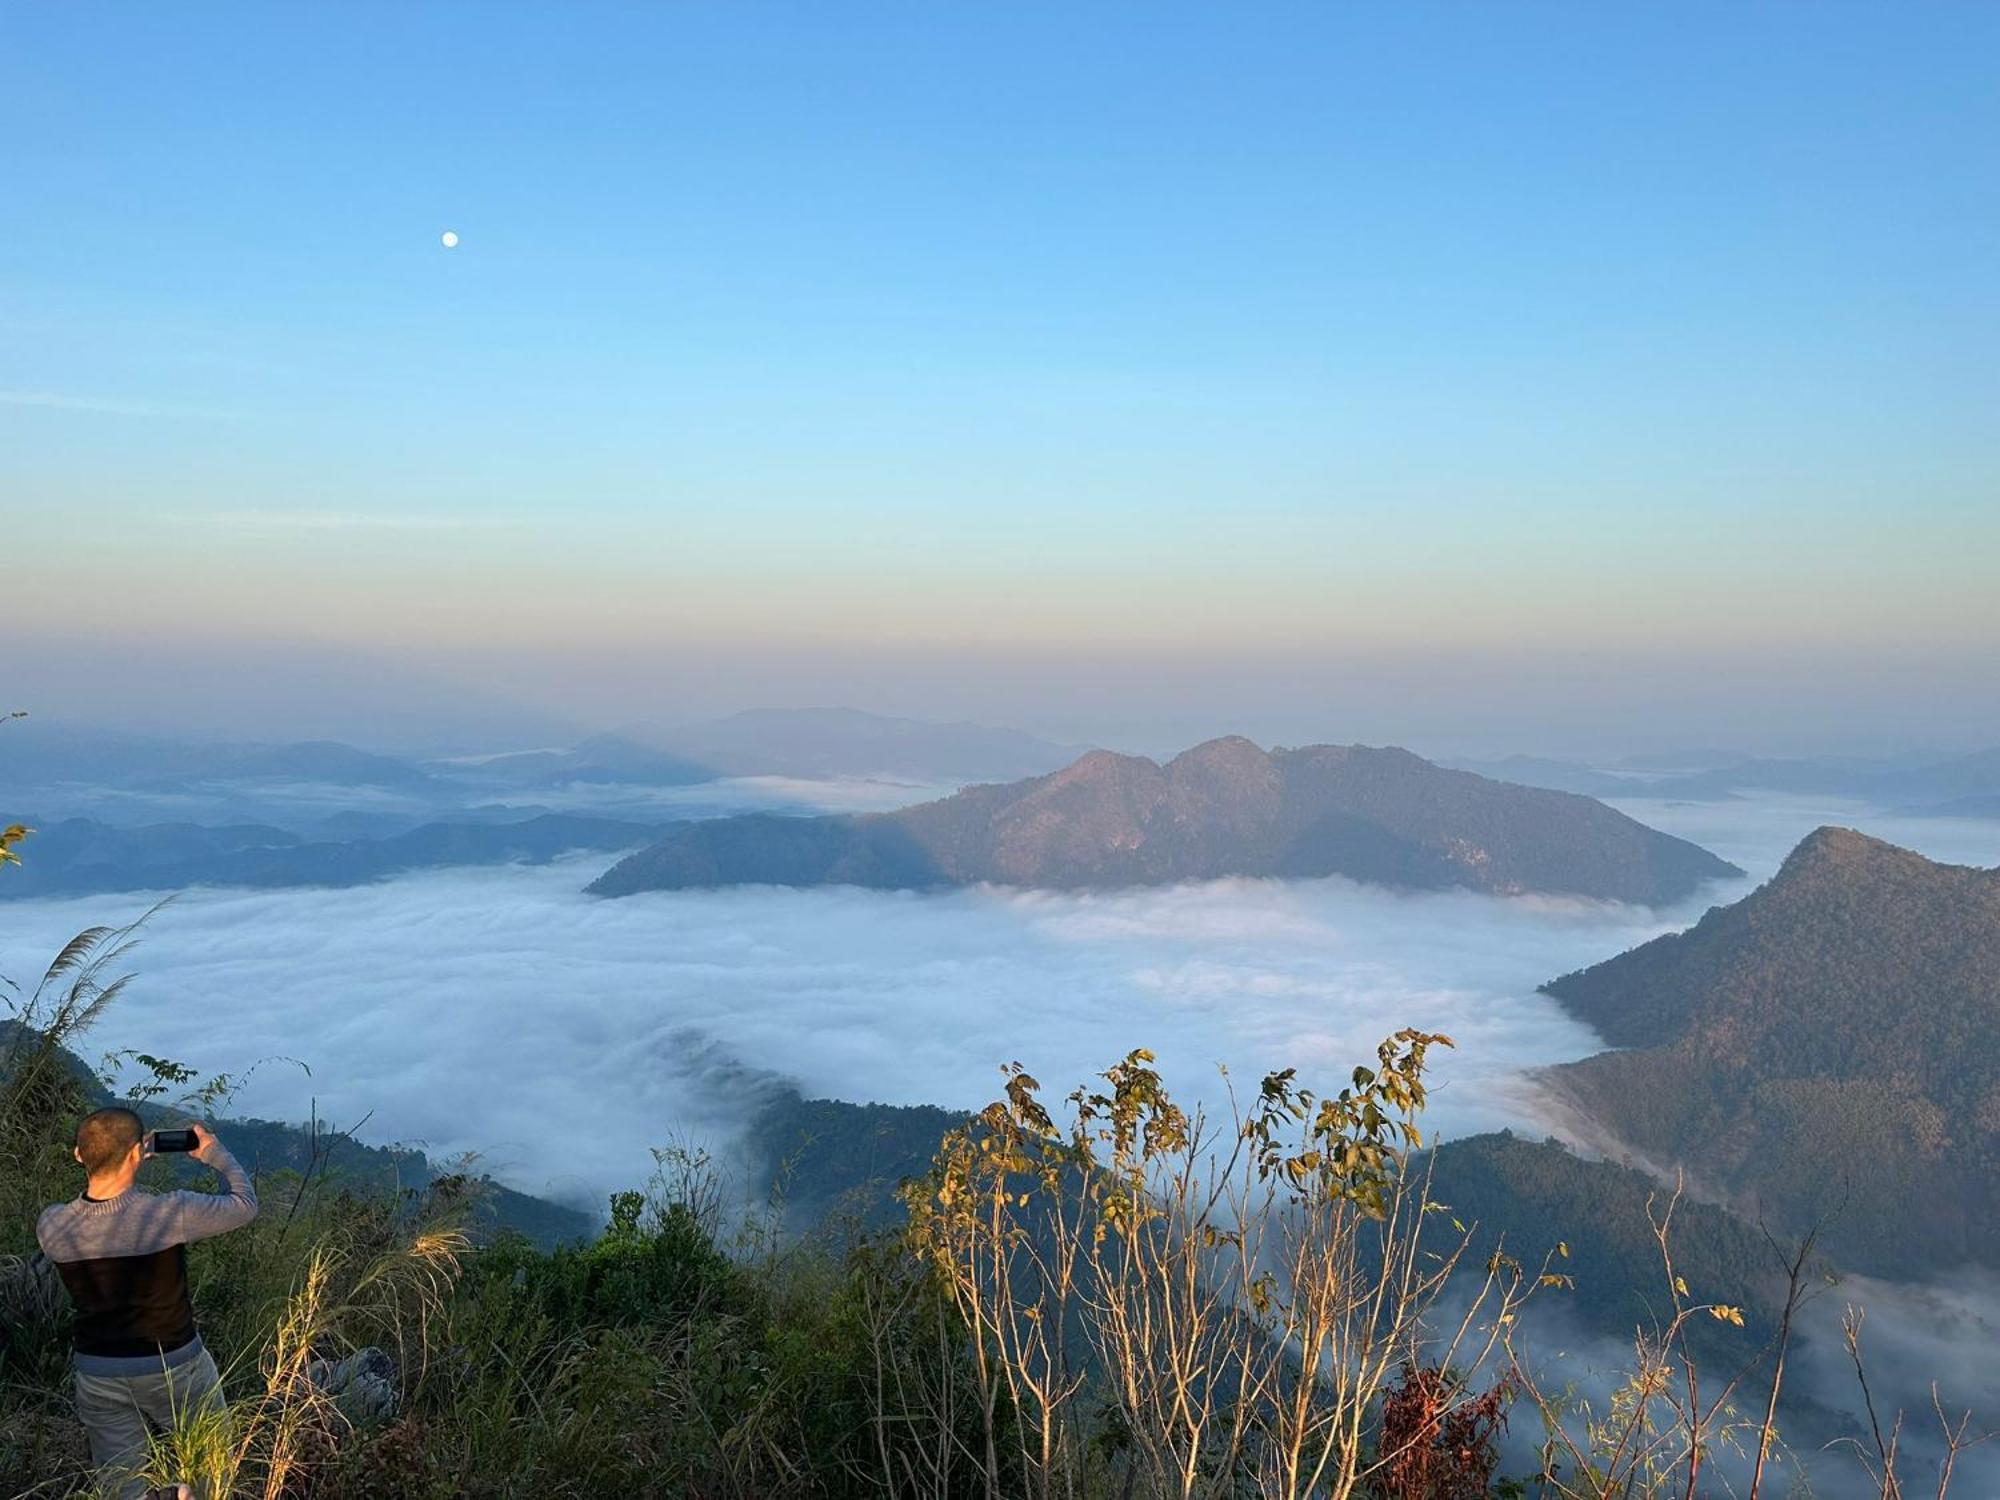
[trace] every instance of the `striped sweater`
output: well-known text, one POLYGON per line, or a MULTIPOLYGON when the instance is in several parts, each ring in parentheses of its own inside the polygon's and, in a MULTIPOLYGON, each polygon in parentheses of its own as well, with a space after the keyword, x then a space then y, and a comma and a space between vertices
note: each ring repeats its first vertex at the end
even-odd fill
POLYGON ((187 1288, 185 1245, 244 1225, 256 1216, 258 1205, 249 1175, 217 1140, 195 1157, 220 1174, 226 1190, 219 1194, 180 1191, 154 1193, 134 1188, 107 1200, 80 1199, 46 1208, 37 1221, 38 1244, 60 1273, 75 1304, 76 1367, 81 1373, 104 1375, 156 1374, 189 1361, 202 1352, 187 1288))

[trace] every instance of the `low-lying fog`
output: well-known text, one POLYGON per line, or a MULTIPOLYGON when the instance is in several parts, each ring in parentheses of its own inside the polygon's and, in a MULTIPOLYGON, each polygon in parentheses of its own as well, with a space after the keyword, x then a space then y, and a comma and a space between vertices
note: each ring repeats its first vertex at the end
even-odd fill
MULTIPOLYGON (((681 1131, 713 1136, 744 1112, 742 1068, 776 1072, 816 1097, 975 1106, 994 1094, 998 1064, 1019 1058, 1053 1089, 1066 1089, 1140 1044, 1156 1050, 1174 1080, 1205 1089, 1220 1061, 1248 1080, 1276 1065, 1336 1079, 1387 1031, 1409 1023, 1451 1032, 1461 1050, 1442 1066, 1436 1120, 1459 1133, 1523 1117, 1505 1082, 1520 1067, 1594 1051, 1594 1036, 1533 991, 1538 981, 1652 935, 1666 925, 1647 912, 1579 903, 1391 894, 1339 882, 1230 881, 1104 896, 975 890, 931 895, 765 888, 595 899, 580 890, 605 861, 598 856, 545 867, 438 871, 348 890, 192 891, 155 917, 133 964, 142 972, 96 1040, 234 1073, 274 1054, 301 1059, 313 1072, 264 1063, 234 1103, 239 1112, 299 1118, 310 1095, 338 1122, 372 1111, 369 1139, 418 1141, 442 1153, 479 1149, 499 1176, 529 1190, 592 1200, 644 1178, 648 1148, 681 1131)), ((98 899, 11 907, 5 972, 24 973, 82 924, 132 915, 143 901, 98 899)))
MULTIPOLYGON (((1671 801, 1652 798, 1605 799, 1613 806, 1649 826, 1699 844, 1745 869, 1757 884, 1775 872, 1785 855, 1810 831, 1824 825, 1847 826, 1946 863, 1990 867, 2000 864, 2000 819, 1911 817, 1885 812, 1857 800, 1756 793, 1721 801, 1671 801)), ((1736 899, 1733 892, 1703 904, 1736 899)))
MULTIPOLYGON (((775 1074, 813 1096, 975 1106, 991 1096, 1003 1061, 1024 1061, 1054 1093, 1142 1045, 1156 1050, 1173 1083, 1215 1099, 1224 1062, 1249 1085, 1264 1068, 1296 1065, 1307 1077, 1336 1082, 1384 1033, 1405 1024, 1447 1031, 1459 1050, 1440 1060, 1431 1122, 1448 1135, 1508 1125, 1539 1128, 1521 1070, 1596 1050, 1596 1039, 1534 988, 1554 976, 1689 921, 1750 883, 1715 890, 1681 911, 1655 912, 1565 899, 1399 894, 1338 882, 1226 881, 1146 891, 1077 895, 974 889, 937 895, 761 889, 650 894, 615 901, 580 894, 606 861, 598 856, 540 868, 428 871, 381 885, 345 890, 189 891, 152 921, 133 965, 141 972, 93 1041, 248 1076, 236 1112, 300 1119, 315 1097, 324 1118, 371 1116, 364 1138, 482 1154, 490 1170, 517 1186, 584 1203, 641 1178, 649 1146, 677 1136, 724 1140, 745 1111, 747 1081, 775 1074)), ((1766 800, 1631 809, 1743 864, 1755 879, 1772 871, 1792 842, 1827 820, 1853 822, 1938 857, 2000 863, 2000 824, 1875 818, 1856 808, 1766 800)), ((10 907, 0 973, 32 975, 71 933, 95 922, 128 920, 144 899, 97 897, 10 907)))

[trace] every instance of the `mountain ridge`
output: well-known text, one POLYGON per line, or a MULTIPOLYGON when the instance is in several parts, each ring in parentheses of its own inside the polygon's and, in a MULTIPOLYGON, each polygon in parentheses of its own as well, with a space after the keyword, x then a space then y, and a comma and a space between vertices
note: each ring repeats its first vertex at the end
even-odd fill
POLYGON ((1024 731, 977 724, 892 718, 849 709, 763 709, 672 729, 640 724, 591 733, 566 746, 515 748, 433 759, 400 757, 327 740, 285 742, 167 740, 30 718, 0 734, 0 792, 11 796, 10 819, 31 807, 47 816, 88 817, 119 825, 194 821, 209 825, 264 822, 308 834, 329 811, 359 807, 416 823, 460 814, 482 803, 565 796, 583 810, 608 811, 612 802, 639 817, 658 792, 749 778, 886 781, 933 788, 1043 773, 1073 760, 1078 748, 1050 743, 1024 731), (636 795, 607 797, 617 787, 636 795))
POLYGON ((1301 877, 1336 875, 1416 889, 1467 888, 1498 894, 1563 894, 1657 905, 1680 899, 1704 882, 1742 873, 1709 852, 1651 829, 1585 796, 1502 783, 1440 767, 1400 748, 1322 745, 1266 751, 1241 736, 1224 736, 1193 747, 1164 762, 1097 749, 1044 776, 969 787, 949 797, 887 813, 803 818, 745 815, 677 826, 658 843, 616 864, 588 888, 598 895, 747 884, 834 885, 916 889, 983 883, 1065 889, 1141 886, 1235 875, 1301 877))

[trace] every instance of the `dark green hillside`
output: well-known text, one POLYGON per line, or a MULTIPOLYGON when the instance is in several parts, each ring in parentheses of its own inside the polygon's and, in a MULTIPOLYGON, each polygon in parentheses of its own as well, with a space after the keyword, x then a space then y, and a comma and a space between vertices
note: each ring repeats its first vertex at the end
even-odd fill
POLYGON ((784 1209, 784 1227, 797 1233, 844 1223, 878 1226, 895 1222, 903 1214, 895 1192, 903 1181, 926 1173, 944 1133, 964 1123, 966 1114, 929 1106, 904 1107, 803 1098, 789 1091, 765 1105, 751 1123, 746 1140, 744 1180, 755 1193, 771 1192, 784 1209))
MULTIPOLYGON (((1485 1244, 1500 1243, 1532 1270, 1564 1244, 1570 1254, 1557 1257, 1552 1269, 1573 1277, 1575 1285, 1556 1294, 1590 1332, 1620 1338, 1649 1323, 1668 1306, 1667 1278, 1648 1217, 1649 1199, 1656 1215, 1664 1211, 1672 1189, 1637 1169, 1576 1155, 1557 1141, 1532 1142, 1502 1131, 1448 1143, 1437 1150, 1431 1195, 1463 1223, 1478 1222, 1485 1244)), ((1720 1207, 1684 1197, 1674 1212, 1672 1241, 1677 1268, 1696 1298, 1743 1307, 1751 1334, 1713 1342, 1748 1352, 1769 1334, 1783 1305, 1784 1285, 1771 1248, 1755 1227, 1720 1207)))
POLYGON ((603 1225, 601 1213, 589 1213, 509 1188, 484 1175, 474 1162, 463 1169, 433 1161, 425 1152, 415 1147, 366 1145, 345 1134, 313 1133, 309 1127, 251 1118, 232 1118, 215 1125, 235 1154, 255 1173, 305 1173, 309 1168, 362 1195, 422 1192, 447 1179, 468 1194, 472 1223, 488 1236, 507 1230, 545 1248, 594 1238, 603 1225))
MULTIPOLYGON (((1533 1142, 1502 1131, 1450 1142, 1438 1148, 1431 1195, 1461 1221, 1480 1225, 1482 1247, 1501 1246, 1532 1269, 1564 1243, 1571 1253, 1555 1267, 1576 1281, 1556 1299, 1591 1333, 1613 1340, 1627 1337, 1667 1306, 1665 1270, 1648 1221, 1648 1201, 1663 1212, 1671 1190, 1643 1171, 1577 1155, 1557 1141, 1533 1142)), ((778 1181, 788 1230, 805 1233, 823 1225, 894 1223, 902 1216, 894 1192, 902 1181, 926 1173, 944 1132, 964 1123, 964 1114, 936 1108, 858 1104, 786 1095, 766 1106, 750 1129, 747 1176, 759 1187, 778 1181)), ((1741 1306, 1749 1321, 1748 1333, 1709 1338, 1719 1353, 1751 1351, 1768 1334, 1782 1306, 1783 1286, 1771 1248, 1755 1226, 1714 1205, 1685 1197, 1675 1213, 1673 1243, 1679 1272, 1699 1299, 1741 1306)))
POLYGON ((1858 1268, 1896 1275, 1968 1261, 2000 1263, 1991 1182, 2000 1165, 2000 872, 1942 865, 1846 829, 1823 828, 1804 840, 1769 884, 1683 933, 1667 936, 1545 987, 1622 1050, 1551 1070, 1551 1082, 1633 1147, 1661 1158, 1684 1160, 1696 1174, 1799 1227, 1845 1202, 1828 1246, 1858 1268))

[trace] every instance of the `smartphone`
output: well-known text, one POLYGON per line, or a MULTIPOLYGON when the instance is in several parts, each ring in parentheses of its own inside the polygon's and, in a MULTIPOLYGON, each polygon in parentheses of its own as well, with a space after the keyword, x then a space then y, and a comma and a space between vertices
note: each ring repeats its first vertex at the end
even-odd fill
POLYGON ((198 1148, 195 1132, 190 1129, 175 1130, 161 1130, 153 1132, 153 1154, 182 1153, 192 1152, 198 1148))

